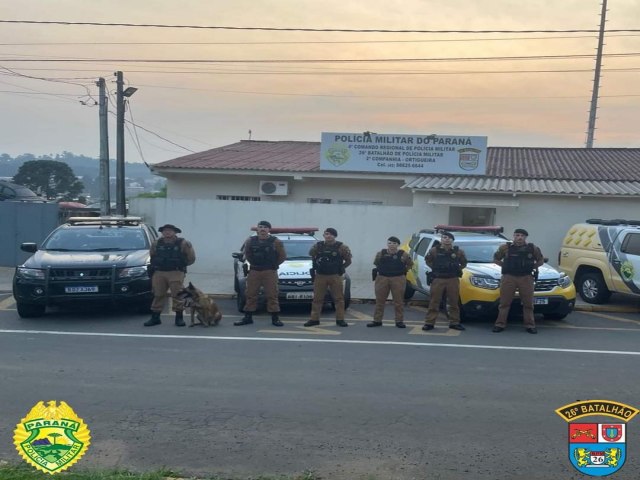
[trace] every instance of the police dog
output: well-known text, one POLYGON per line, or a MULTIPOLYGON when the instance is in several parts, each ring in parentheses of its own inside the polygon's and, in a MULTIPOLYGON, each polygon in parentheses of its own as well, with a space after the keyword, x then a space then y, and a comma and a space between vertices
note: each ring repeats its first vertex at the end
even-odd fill
POLYGON ((222 315, 216 303, 209 297, 200 290, 195 287, 190 281, 188 286, 184 288, 178 293, 177 297, 184 301, 185 308, 190 308, 191 316, 191 320, 190 327, 199 324, 205 327, 216 326, 221 322, 222 315), (195 323, 196 313, 199 323, 195 323))

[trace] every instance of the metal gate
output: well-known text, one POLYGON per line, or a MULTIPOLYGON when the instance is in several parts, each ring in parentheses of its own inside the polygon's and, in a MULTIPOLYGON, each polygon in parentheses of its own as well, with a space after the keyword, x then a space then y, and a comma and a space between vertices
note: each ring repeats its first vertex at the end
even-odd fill
POLYGON ((35 242, 40 244, 52 230, 58 226, 58 217, 59 207, 57 203, 0 201, 0 266, 13 267, 25 261, 31 254, 20 250, 20 243, 25 242, 35 242))

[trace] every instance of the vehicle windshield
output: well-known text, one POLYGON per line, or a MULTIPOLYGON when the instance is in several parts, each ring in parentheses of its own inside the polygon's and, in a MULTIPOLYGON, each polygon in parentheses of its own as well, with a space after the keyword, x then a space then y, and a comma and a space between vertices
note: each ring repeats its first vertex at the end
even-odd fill
POLYGON ((472 242, 459 244, 460 248, 464 251, 468 262, 479 263, 494 263, 493 258, 495 252, 496 252, 500 245, 502 245, 507 241, 498 241, 494 242, 482 242, 474 243, 472 242))
POLYGON ((138 229, 116 228, 103 228, 97 227, 87 227, 57 230, 50 236, 42 247, 43 250, 66 251, 112 251, 149 249, 149 246, 142 230, 138 229))
POLYGON ((283 240, 284 247, 287 255, 287 260, 302 259, 310 259, 309 251, 314 244, 314 242, 306 241, 283 240))

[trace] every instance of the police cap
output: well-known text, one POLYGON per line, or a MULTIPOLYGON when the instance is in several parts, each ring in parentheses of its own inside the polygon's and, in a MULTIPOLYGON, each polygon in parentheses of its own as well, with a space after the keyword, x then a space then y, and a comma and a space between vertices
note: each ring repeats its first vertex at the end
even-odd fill
POLYGON ((528 232, 524 229, 520 228, 518 228, 514 230, 514 234, 523 234, 524 236, 528 236, 528 232))

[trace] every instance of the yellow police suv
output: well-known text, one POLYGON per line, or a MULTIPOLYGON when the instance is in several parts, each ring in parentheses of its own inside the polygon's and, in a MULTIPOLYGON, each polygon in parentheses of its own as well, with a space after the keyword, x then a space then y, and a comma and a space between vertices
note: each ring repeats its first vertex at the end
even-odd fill
POLYGON ((590 219, 585 222, 573 225, 566 234, 559 255, 558 263, 573 280, 582 299, 586 302, 594 304, 605 303, 613 292, 640 296, 640 221, 619 219, 610 220, 590 219))
MULTIPOLYGON (((424 229, 410 236, 400 248, 410 254, 414 262, 412 269, 408 272, 405 298, 411 298, 416 291, 429 295, 431 289, 427 283, 427 274, 430 270, 425 261, 426 255, 431 248, 439 244, 441 231, 455 232, 455 245, 464 251, 468 261, 460 282, 460 309, 462 317, 497 317, 500 293, 501 267, 494 263, 493 256, 499 246, 510 240, 502 234, 503 228, 499 226, 480 226, 476 227, 445 225, 438 225, 431 229, 424 229)), ((574 309, 576 294, 575 287, 568 276, 546 263, 538 269, 538 277, 535 284, 534 303, 534 313, 543 314, 545 318, 559 320, 564 318, 574 309)), ((516 296, 512 304, 515 311, 522 308, 516 296)))

